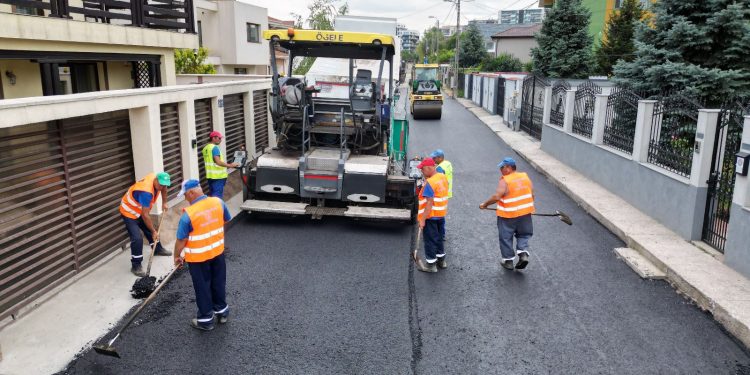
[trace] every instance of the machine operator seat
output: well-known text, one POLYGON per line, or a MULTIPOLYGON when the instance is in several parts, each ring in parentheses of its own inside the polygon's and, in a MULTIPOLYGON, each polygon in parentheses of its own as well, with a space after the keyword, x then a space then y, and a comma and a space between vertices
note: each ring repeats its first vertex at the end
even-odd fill
POLYGON ((375 112, 375 85, 372 81, 372 73, 370 70, 360 69, 357 72, 356 77, 350 92, 350 96, 353 106, 353 110, 360 113, 365 112, 375 112))

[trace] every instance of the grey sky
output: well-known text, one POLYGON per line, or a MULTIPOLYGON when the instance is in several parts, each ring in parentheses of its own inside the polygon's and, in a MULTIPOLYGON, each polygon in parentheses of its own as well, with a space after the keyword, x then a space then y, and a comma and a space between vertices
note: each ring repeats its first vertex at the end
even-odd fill
MULTIPOLYGON (((429 16, 435 16, 439 21, 441 25, 456 25, 456 13, 453 4, 440 0, 349 0, 350 14, 399 18, 399 22, 405 24, 407 28, 421 31, 436 24, 436 19, 430 19, 429 16)), ((467 2, 462 0, 461 7, 461 23, 465 24, 468 20, 480 18, 497 18, 497 11, 501 9, 537 8, 538 0, 475 0, 467 2)), ((304 18, 308 13, 307 6, 312 0, 242 0, 246 2, 268 8, 270 16, 281 19, 291 19, 290 12, 302 14, 304 18)), ((343 4, 342 0, 337 4, 343 4)))

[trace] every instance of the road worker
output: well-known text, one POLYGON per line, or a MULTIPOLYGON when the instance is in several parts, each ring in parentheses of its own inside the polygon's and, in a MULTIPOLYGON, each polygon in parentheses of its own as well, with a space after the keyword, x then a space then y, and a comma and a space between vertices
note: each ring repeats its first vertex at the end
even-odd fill
MULTIPOLYGON (((150 173, 130 187, 122 198, 119 210, 130 238, 131 260, 131 272, 137 276, 141 277, 145 276, 141 265, 143 258, 143 236, 147 239, 152 247, 157 242, 154 254, 158 256, 167 256, 172 254, 158 243, 159 235, 155 228, 150 215, 152 207, 160 195, 163 197, 167 197, 167 188, 171 183, 170 175, 164 171, 157 173, 150 173)), ((166 198, 162 198, 163 211, 167 209, 166 198)))
MULTIPOLYGON (((431 153, 430 157, 434 160, 437 166, 436 171, 443 174, 447 177, 449 187, 448 194, 448 198, 452 198, 453 194, 453 169, 452 165, 449 161, 445 160, 444 153, 443 149, 438 149, 431 153)), ((442 234, 444 242, 446 240, 445 227, 444 225, 442 234)))
POLYGON ((417 261, 417 268, 424 272, 438 272, 438 267, 444 270, 447 266, 443 237, 445 221, 448 205, 448 181, 445 175, 441 173, 437 173, 435 161, 430 158, 426 158, 417 166, 421 171, 426 181, 419 194, 419 208, 418 215, 419 227, 423 232, 425 258, 426 264, 417 261))
POLYGON ((508 156, 497 165, 502 175, 499 181, 495 194, 486 201, 480 205, 480 209, 486 209, 489 205, 496 203, 497 224, 499 233, 499 243, 502 257, 501 266, 512 271, 514 258, 518 255, 518 262, 514 269, 524 269, 529 263, 528 243, 533 234, 532 215, 535 209, 534 204, 533 186, 528 174, 516 171, 516 161, 508 156), (513 250, 513 240, 514 236, 516 240, 516 251, 513 250))
POLYGON ((190 325, 194 328, 206 331, 214 329, 216 317, 221 325, 227 322, 229 314, 229 308, 226 302, 226 267, 224 251, 224 226, 231 218, 228 208, 222 200, 216 197, 207 197, 203 192, 198 180, 192 179, 184 182, 180 193, 190 204, 184 211, 179 221, 174 252, 174 262, 176 267, 180 267, 187 262, 194 288, 198 310, 197 317, 191 320, 190 325))
POLYGON ((227 168, 236 168, 240 166, 235 163, 226 163, 226 158, 222 154, 219 146, 223 137, 221 133, 217 131, 212 131, 209 135, 210 141, 202 150, 202 154, 205 166, 206 176, 209 188, 209 196, 223 199, 223 192, 228 176, 227 168))

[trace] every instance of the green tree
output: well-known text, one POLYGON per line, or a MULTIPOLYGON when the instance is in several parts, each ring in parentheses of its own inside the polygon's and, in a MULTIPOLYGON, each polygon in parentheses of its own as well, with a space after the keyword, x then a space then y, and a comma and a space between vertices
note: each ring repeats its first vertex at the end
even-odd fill
POLYGON ((632 61, 635 57, 635 50, 634 37, 636 25, 643 17, 643 11, 639 0, 625 0, 622 6, 618 11, 614 11, 605 28, 604 34, 601 44, 595 48, 594 55, 597 66, 597 73, 602 75, 611 76, 613 73, 613 67, 619 60, 632 61))
POLYGON ((216 70, 214 66, 210 64, 206 64, 205 61, 208 56, 208 49, 202 47, 197 50, 197 54, 193 49, 176 49, 174 53, 176 73, 179 74, 216 74, 216 70))
MULTIPOLYGON (((314 30, 333 30, 333 27, 336 15, 346 15, 349 10, 348 3, 344 2, 344 4, 337 8, 335 4, 336 0, 315 0, 308 6, 309 14, 306 20, 308 28, 314 30)), ((298 75, 305 75, 313 65, 315 57, 305 57, 294 67, 293 74, 298 75)), ((302 16, 298 14, 290 13, 295 20, 295 27, 299 27, 303 26, 302 21, 302 16)))
POLYGON ((532 48, 532 56, 535 71, 549 77, 562 78, 584 78, 588 76, 592 65, 592 37, 588 34, 589 20, 591 12, 581 4, 581 0, 558 0, 544 20, 540 31, 536 37, 538 47, 532 48))
POLYGON ((521 60, 510 54, 506 53, 503 53, 494 58, 488 56, 485 60, 483 60, 480 67, 481 71, 496 72, 520 72, 523 68, 523 64, 521 60))
POLYGON ((476 66, 482 62, 487 55, 483 38, 478 28, 474 25, 469 25, 464 32, 462 32, 460 36, 461 40, 460 48, 459 65, 462 67, 471 67, 476 66))
POLYGON ((718 104, 731 95, 750 96, 750 60, 746 57, 750 48, 750 9, 746 1, 724 0, 659 0, 654 6, 654 20, 640 23, 636 32, 636 58, 631 62, 619 61, 613 70, 617 81, 652 94, 667 91, 681 91, 691 96, 705 100, 710 104, 718 104))

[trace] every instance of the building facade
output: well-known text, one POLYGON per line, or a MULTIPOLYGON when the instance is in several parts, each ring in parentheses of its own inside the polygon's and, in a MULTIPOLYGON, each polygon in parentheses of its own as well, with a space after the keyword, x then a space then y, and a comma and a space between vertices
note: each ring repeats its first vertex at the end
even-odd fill
POLYGON ((541 28, 541 24, 533 24, 531 25, 519 25, 498 33, 492 36, 494 44, 494 55, 497 56, 503 53, 509 54, 519 59, 525 63, 531 61, 531 49, 537 46, 535 35, 541 28))
POLYGON ((0 0, 0 99, 71 94, 88 92, 176 85, 174 55, 175 48, 197 48, 199 42, 195 36, 193 2, 187 1, 161 6, 152 3, 132 0, 118 1, 116 5, 75 0, 26 1, 0 0))
POLYGON ((401 43, 401 47, 403 51, 407 51, 414 52, 416 51, 417 45, 420 39, 420 33, 415 30, 403 30, 400 35, 401 43))
POLYGON ((542 23, 548 11, 548 8, 536 8, 534 9, 506 10, 501 10, 498 14, 498 22, 501 24, 508 24, 512 25, 521 24, 527 24, 542 23))
POLYGON ((270 70, 269 44, 262 36, 262 32, 269 29, 267 9, 238 1, 230 0, 196 0, 196 9, 197 29, 201 46, 208 49, 209 55, 207 62, 215 66, 218 74, 247 74, 268 75, 270 70))

